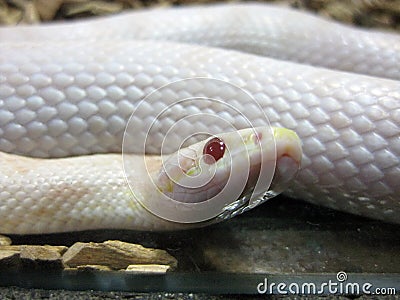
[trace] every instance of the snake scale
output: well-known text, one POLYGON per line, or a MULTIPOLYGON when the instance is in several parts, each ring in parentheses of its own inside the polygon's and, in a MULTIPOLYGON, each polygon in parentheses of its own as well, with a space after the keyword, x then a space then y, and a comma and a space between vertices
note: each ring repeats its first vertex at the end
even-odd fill
MULTIPOLYGON (((129 121, 135 126, 130 138, 134 141, 142 141, 147 133, 143 126, 157 119, 148 138, 145 151, 150 154, 159 154, 163 145, 165 152, 173 152, 183 136, 196 131, 217 133, 228 131, 231 125, 238 129, 247 127, 243 113, 254 126, 274 125, 294 130, 302 140, 303 154, 299 174, 285 193, 292 197, 348 212, 400 224, 400 36, 394 33, 385 33, 358 29, 287 8, 260 4, 225 4, 210 6, 147 10, 71 23, 0 28, 0 143, 2 176, 0 180, 0 232, 25 234, 103 228, 126 228, 146 230, 172 229, 169 222, 149 213, 142 207, 127 200, 126 184, 122 174, 120 155, 105 153, 122 151, 124 132, 129 121), (34 177, 9 181, 15 169, 34 177), (175 105, 178 99, 215 99, 175 105), (35 170, 35 160, 18 155, 38 157, 46 162, 35 170), (72 162, 65 157, 79 155, 72 162), (46 193, 46 200, 36 201, 46 193), (76 187, 65 185, 66 179, 76 187), (190 114, 192 119, 181 119, 190 114), (12 169, 6 170, 11 160, 12 169)), ((141 143, 130 143, 124 151, 143 153, 141 143)))

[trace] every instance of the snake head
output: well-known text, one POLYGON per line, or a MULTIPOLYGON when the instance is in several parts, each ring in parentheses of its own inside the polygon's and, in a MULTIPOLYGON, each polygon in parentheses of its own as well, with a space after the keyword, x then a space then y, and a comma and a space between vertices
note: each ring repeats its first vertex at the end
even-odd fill
POLYGON ((191 223, 214 219, 226 219, 251 208, 277 195, 288 187, 300 168, 302 152, 299 138, 293 131, 281 128, 257 127, 212 136, 202 141, 179 150, 173 154, 163 158, 162 167, 155 179, 158 192, 170 203, 170 210, 176 214, 166 218, 178 222, 191 223))

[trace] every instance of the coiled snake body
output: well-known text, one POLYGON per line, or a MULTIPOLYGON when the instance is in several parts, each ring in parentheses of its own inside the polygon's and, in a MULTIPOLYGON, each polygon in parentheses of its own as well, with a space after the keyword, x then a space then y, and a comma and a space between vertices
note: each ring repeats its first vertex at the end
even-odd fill
MULTIPOLYGON (((0 28, 0 151, 38 157, 62 157, 95 153, 120 152, 125 129, 130 116, 134 125, 133 140, 140 141, 146 136, 143 125, 158 119, 147 138, 146 153, 160 153, 162 144, 168 153, 174 150, 180 138, 194 131, 218 133, 228 131, 228 123, 239 129, 248 127, 239 114, 243 111, 255 126, 273 125, 293 129, 302 140, 303 154, 300 172, 286 193, 293 197, 345 211, 392 222, 400 223, 400 35, 360 30, 287 9, 256 4, 246 4, 145 11, 75 23, 7 28, 0 28), (224 99, 224 103, 203 101, 172 106, 178 99, 224 99), (216 116, 227 123, 218 123, 213 118, 197 117, 200 113, 216 116), (166 139, 170 128, 181 120, 172 137, 166 139), (140 105, 140 101, 148 94, 153 95, 140 105), (189 112, 193 119, 182 120, 189 112), (231 104, 235 109, 226 109, 231 104)), ((120 155, 106 154, 78 157, 72 162, 67 159, 58 159, 35 168, 35 160, 3 153, 0 180, 0 232, 19 233, 34 233, 102 228, 165 229, 174 227, 167 221, 161 220, 138 205, 125 199, 129 194, 122 172, 120 155), (10 174, 17 172, 30 176, 15 181, 10 174)), ((144 152, 140 142, 127 145, 129 152, 144 152)), ((140 172, 134 179, 140 181, 140 172)))

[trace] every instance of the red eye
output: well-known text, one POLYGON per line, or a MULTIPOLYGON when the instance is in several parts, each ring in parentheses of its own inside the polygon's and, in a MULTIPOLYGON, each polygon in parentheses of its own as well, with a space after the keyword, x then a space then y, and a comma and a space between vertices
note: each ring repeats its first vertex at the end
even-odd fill
POLYGON ((213 161, 210 157, 206 156, 204 158, 205 163, 210 164, 211 164, 219 160, 224 154, 226 146, 224 142, 220 139, 216 137, 211 139, 205 144, 203 151, 203 154, 206 155, 206 154, 211 155, 214 159, 213 161))

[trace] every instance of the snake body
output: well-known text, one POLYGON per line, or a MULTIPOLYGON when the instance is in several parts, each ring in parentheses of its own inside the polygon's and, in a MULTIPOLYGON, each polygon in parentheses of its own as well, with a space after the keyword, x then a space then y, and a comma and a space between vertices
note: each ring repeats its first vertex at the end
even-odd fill
MULTIPOLYGON (((158 119, 147 138, 146 152, 153 154, 160 153, 162 144, 168 153, 174 151, 182 137, 193 131, 211 131, 215 133, 229 131, 227 124, 200 117, 184 121, 173 133, 173 138, 165 139, 169 129, 189 112, 195 116, 200 113, 217 116, 238 128, 246 128, 246 122, 239 112, 244 112, 256 127, 270 124, 295 130, 303 142, 302 168, 286 195, 348 212, 397 223, 400 223, 400 35, 366 31, 345 26, 307 14, 273 6, 249 4, 146 11, 68 24, 0 28, 0 151, 38 157, 62 157, 95 153, 120 152, 125 129, 130 116, 135 129, 131 134, 132 140, 143 140, 146 135, 143 125, 158 119), (218 102, 181 103, 166 114, 158 114, 178 100, 189 97, 223 99, 236 109, 229 110, 218 102), (221 81, 230 84, 221 89, 215 82, 221 81), (148 94, 154 95, 144 103, 140 102, 148 94), (181 79, 202 78, 194 81, 181 79), (256 101, 249 101, 248 94, 256 101)), ((77 162, 72 180, 99 184, 81 189, 82 194, 79 199, 68 198, 68 194, 54 192, 65 204, 54 209, 50 199, 40 205, 44 215, 52 215, 55 221, 49 232, 104 227, 120 227, 118 221, 100 224, 95 215, 90 221, 72 210, 98 210, 107 215, 106 207, 119 200, 101 194, 101 182, 108 182, 121 194, 119 177, 103 169, 82 169, 77 162), (67 210, 71 225, 64 219, 67 210), (99 197, 89 198, 96 193, 99 197)), ((36 224, 37 230, 30 230, 29 219, 18 231, 12 220, 22 221, 25 211, 36 205, 24 201, 20 185, 7 184, 0 190, 0 215, 10 221, 0 228, 8 232, 46 232, 46 224, 36 224)), ((167 225, 135 206, 135 217, 142 225, 139 229, 159 229, 167 225)), ((48 175, 57 181, 59 172, 69 172, 69 166, 61 161, 58 168, 49 167, 48 175)), ((91 156, 94 161, 83 165, 101 166, 109 160, 105 156, 91 156)), ((24 165, 24 158, 4 153, 1 157, 24 165)), ((129 152, 143 153, 141 145, 133 143, 127 146, 129 152)), ((37 193, 38 186, 24 186, 29 193, 37 193)))

